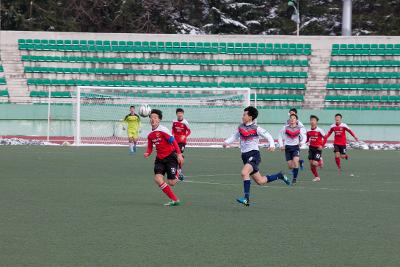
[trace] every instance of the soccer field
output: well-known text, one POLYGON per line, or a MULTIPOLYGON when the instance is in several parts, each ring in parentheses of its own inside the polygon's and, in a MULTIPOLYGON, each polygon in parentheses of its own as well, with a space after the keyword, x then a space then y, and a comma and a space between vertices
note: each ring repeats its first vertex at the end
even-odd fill
MULTIPOLYGON (((185 205, 178 207, 163 207, 168 200, 153 182, 153 159, 145 160, 141 149, 136 156, 128 156, 128 148, 68 147, 1 147, 0 154, 1 173, 0 188, 0 266, 26 265, 34 266, 262 266, 398 266, 400 259, 400 179, 398 170, 400 151, 350 151, 350 161, 343 161, 343 173, 338 177, 332 151, 324 150, 325 168, 320 170, 321 182, 311 183, 312 175, 308 168, 301 172, 298 183, 294 186, 288 187, 279 180, 263 188, 252 183, 251 194, 252 206, 244 207, 236 203, 235 198, 242 195, 242 182, 239 174, 242 166, 238 149, 187 149, 185 171, 188 180, 173 188, 185 205)), ((263 153, 262 171, 273 172, 286 169, 283 152, 263 153)), ((306 151, 302 151, 302 157, 306 158, 306 151)))

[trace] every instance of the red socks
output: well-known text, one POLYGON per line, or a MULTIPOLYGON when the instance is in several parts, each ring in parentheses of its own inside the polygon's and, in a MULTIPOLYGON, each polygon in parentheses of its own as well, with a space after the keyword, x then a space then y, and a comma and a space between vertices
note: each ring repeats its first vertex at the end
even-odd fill
POLYGON ((335 157, 336 164, 339 170, 340 168, 341 170, 341 161, 340 157, 335 157))
POLYGON ((314 176, 315 177, 319 177, 317 170, 317 167, 315 166, 311 166, 311 170, 314 176))
POLYGON ((164 182, 165 183, 163 183, 159 186, 162 191, 173 201, 177 201, 178 199, 177 197, 169 185, 164 182))

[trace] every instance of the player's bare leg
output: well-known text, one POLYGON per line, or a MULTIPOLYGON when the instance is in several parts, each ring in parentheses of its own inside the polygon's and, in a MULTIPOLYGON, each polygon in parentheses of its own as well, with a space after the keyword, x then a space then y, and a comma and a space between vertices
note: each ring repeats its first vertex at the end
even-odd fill
POLYGON ((341 172, 341 157, 340 152, 335 152, 335 161, 338 169, 339 175, 341 172))
POLYGON ((320 179, 317 169, 320 164, 318 161, 310 160, 310 167, 312 174, 313 172, 314 177, 313 181, 316 182, 320 181, 320 179))
POLYGON ((137 140, 139 139, 135 138, 129 138, 129 150, 130 154, 135 154, 136 150, 137 140))
POLYGON ((155 182, 164 193, 171 201, 168 203, 164 205, 169 206, 176 206, 180 204, 180 202, 178 198, 173 191, 169 184, 165 183, 164 178, 164 176, 160 174, 156 174, 154 177, 154 180, 155 182))

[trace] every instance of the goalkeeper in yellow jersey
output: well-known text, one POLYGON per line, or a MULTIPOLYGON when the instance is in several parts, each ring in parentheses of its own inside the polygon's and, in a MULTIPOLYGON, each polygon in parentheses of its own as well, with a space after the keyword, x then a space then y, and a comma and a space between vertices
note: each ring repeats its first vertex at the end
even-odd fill
POLYGON ((123 121, 128 124, 127 131, 127 132, 129 140, 129 153, 131 154, 135 154, 136 150, 137 141, 139 137, 139 133, 141 125, 141 121, 139 115, 135 113, 135 106, 130 106, 130 114, 126 115, 123 121))

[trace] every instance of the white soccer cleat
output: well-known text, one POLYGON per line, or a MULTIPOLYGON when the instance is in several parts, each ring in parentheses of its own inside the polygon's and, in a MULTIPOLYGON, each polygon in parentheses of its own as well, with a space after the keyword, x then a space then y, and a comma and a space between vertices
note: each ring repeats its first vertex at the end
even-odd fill
POLYGON ((316 177, 311 181, 315 182, 319 182, 320 181, 320 177, 316 177))

